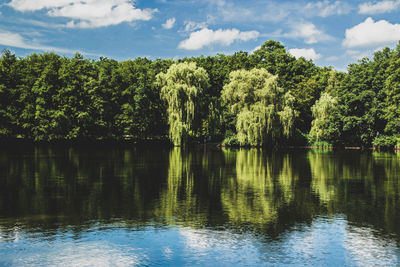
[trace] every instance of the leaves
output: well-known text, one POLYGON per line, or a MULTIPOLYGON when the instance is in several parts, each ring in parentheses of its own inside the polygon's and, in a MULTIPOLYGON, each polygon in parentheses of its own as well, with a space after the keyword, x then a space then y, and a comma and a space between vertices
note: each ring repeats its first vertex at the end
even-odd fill
POLYGON ((297 114, 293 108, 294 99, 288 91, 285 95, 283 89, 278 86, 277 81, 277 76, 272 75, 266 69, 253 69, 249 71, 245 70, 234 71, 230 75, 230 82, 224 86, 222 93, 222 98, 229 111, 237 117, 236 122, 237 138, 241 145, 246 145, 257 146, 265 144, 268 138, 274 140, 283 135, 287 137, 290 136, 294 121, 297 114))
POLYGON ((166 73, 161 73, 157 75, 157 82, 161 89, 161 96, 167 103, 168 124, 170 125, 169 134, 170 139, 174 144, 176 146, 180 146, 186 138, 188 136, 194 136, 193 122, 195 117, 196 106, 198 102, 198 97, 204 89, 208 87, 209 79, 207 72, 202 68, 197 67, 196 63, 192 62, 183 62, 185 63, 173 64, 166 73))
POLYGON ((165 139, 169 137, 174 144, 180 145, 190 138, 206 138, 219 143, 226 137, 226 143, 257 146, 264 145, 303 144, 307 132, 311 142, 326 142, 345 145, 369 146, 383 134, 389 138, 398 138, 400 133, 400 44, 393 50, 386 48, 375 53, 373 59, 364 59, 348 66, 348 73, 335 72, 331 67, 321 68, 303 58, 297 59, 290 55, 280 42, 268 41, 253 53, 237 52, 231 55, 221 55, 181 59, 175 62, 171 60, 152 60, 141 58, 119 62, 102 57, 97 60, 85 59, 80 53, 71 58, 63 57, 54 53, 32 54, 20 59, 6 49, 0 56, 0 137, 19 137, 36 140, 89 139, 165 139))
POLYGON ((338 134, 339 129, 337 129, 335 123, 337 119, 338 105, 337 107, 338 102, 336 98, 332 97, 329 93, 323 93, 319 100, 318 99, 312 108, 311 108, 314 119, 312 122, 312 126, 309 134, 309 138, 311 143, 323 141, 331 142, 335 142, 338 134))

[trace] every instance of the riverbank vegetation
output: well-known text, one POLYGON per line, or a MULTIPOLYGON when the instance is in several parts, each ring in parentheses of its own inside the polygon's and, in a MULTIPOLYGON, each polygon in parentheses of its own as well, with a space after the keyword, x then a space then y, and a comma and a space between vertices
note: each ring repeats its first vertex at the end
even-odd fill
POLYGON ((128 139, 151 140, 169 139, 175 145, 205 141, 222 142, 227 145, 275 146, 324 144, 328 146, 369 146, 391 147, 400 145, 400 44, 394 49, 385 48, 376 52, 371 60, 366 58, 348 66, 348 73, 339 72, 330 67, 318 67, 311 61, 301 58, 297 59, 289 54, 280 42, 268 41, 253 53, 239 52, 229 55, 219 54, 215 56, 186 58, 174 61, 169 59, 150 60, 143 58, 118 62, 107 58, 97 60, 85 59, 80 53, 70 58, 51 53, 32 54, 20 59, 6 49, 0 57, 0 138, 20 138, 41 141, 68 140, 119 140, 128 139))

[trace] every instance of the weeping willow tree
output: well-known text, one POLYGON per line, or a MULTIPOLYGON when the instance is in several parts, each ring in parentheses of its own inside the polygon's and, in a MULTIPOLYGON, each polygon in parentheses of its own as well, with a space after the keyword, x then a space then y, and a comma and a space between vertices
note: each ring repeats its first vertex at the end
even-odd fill
POLYGON ((294 99, 290 92, 286 92, 277 85, 277 76, 272 75, 266 69, 253 69, 249 71, 245 70, 234 71, 230 75, 230 82, 223 87, 222 94, 222 98, 224 103, 232 114, 236 117, 236 125, 237 139, 241 145, 248 145, 257 146, 265 144, 267 140, 274 142, 282 136, 290 137, 297 113, 294 109, 294 99))
POLYGON ((312 122, 312 126, 309 133, 309 139, 311 143, 324 141, 329 142, 335 142, 340 131, 337 117, 338 115, 338 104, 337 99, 333 97, 327 93, 323 93, 320 98, 311 108, 314 119, 312 122))
POLYGON ((282 128, 284 136, 288 137, 292 135, 292 133, 294 125, 295 120, 299 113, 300 112, 296 111, 294 107, 295 103, 295 99, 291 94, 290 92, 286 92, 283 98, 283 104, 282 111, 278 112, 282 126, 282 128))
POLYGON ((161 73, 157 75, 157 82, 161 87, 161 97, 167 102, 167 109, 169 129, 169 137, 175 146, 180 146, 187 137, 194 135, 193 124, 196 107, 200 93, 209 85, 209 78, 207 72, 202 68, 196 66, 196 63, 192 62, 185 62, 171 65, 166 73, 161 73))

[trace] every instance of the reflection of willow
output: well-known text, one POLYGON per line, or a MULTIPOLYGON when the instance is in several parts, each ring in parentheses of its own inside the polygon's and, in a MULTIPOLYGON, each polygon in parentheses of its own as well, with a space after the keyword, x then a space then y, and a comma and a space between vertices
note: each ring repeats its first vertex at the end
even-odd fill
POLYGON ((320 200, 324 203, 328 202, 335 199, 337 187, 333 184, 335 180, 334 178, 337 177, 339 171, 340 165, 335 162, 335 159, 327 156, 327 154, 317 152, 311 150, 308 154, 312 176, 312 190, 318 195, 320 200))
POLYGON ((282 167, 279 174, 278 179, 281 188, 283 192, 284 200, 287 203, 293 201, 294 197, 294 186, 295 186, 294 182, 299 178, 298 174, 294 172, 294 167, 292 163, 292 159, 287 153, 283 158, 282 163, 282 167))
MULTIPOLYGON (((221 197, 223 206, 231 221, 235 223, 246 223, 263 224, 276 221, 278 213, 278 209, 285 204, 287 204, 293 200, 293 189, 295 177, 293 177, 290 158, 286 155, 283 159, 275 154, 268 158, 261 150, 254 149, 246 150, 243 149, 237 152, 236 161, 236 178, 229 178, 221 190, 221 197)), ((226 151, 228 158, 230 158, 232 152, 226 151)))
POLYGON ((194 222, 201 225, 205 220, 205 215, 196 210, 197 206, 196 196, 193 191, 194 189, 194 175, 191 169, 193 158, 191 153, 184 155, 179 147, 176 147, 170 151, 169 158, 168 181, 167 185, 160 197, 160 206, 155 210, 156 215, 172 221, 176 219, 181 223, 188 224, 194 222))

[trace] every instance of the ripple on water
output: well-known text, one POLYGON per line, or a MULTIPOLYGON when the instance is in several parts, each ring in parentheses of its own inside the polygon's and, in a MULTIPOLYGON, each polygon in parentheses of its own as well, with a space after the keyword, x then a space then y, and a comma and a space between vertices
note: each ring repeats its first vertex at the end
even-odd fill
POLYGON ((331 218, 320 217, 315 219, 310 225, 299 224, 282 234, 279 238, 272 240, 261 235, 248 232, 237 232, 233 230, 197 229, 179 226, 159 228, 155 227, 145 227, 138 229, 109 224, 101 227, 96 226, 87 231, 77 235, 72 231, 59 231, 49 243, 48 233, 36 233, 35 237, 21 228, 13 228, 14 235, 19 237, 7 242, 0 238, 0 265, 17 266, 130 266, 140 265, 161 266, 213 266, 217 263, 221 265, 244 266, 262 266, 286 264, 290 265, 341 266, 395 266, 400 263, 399 258, 400 253, 394 240, 378 237, 371 228, 350 225, 343 216, 336 216, 331 218))

